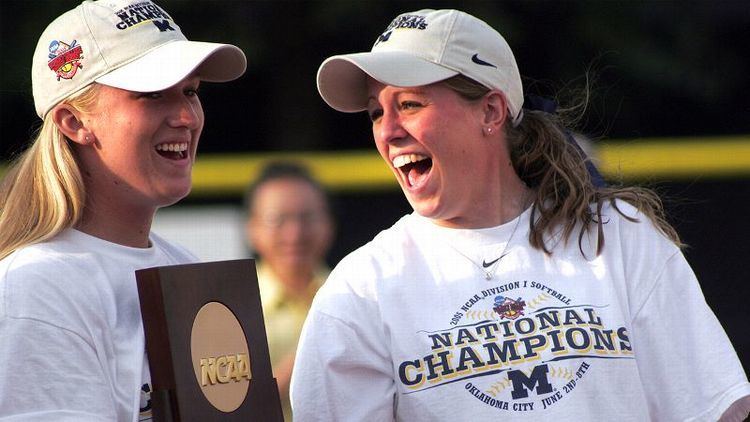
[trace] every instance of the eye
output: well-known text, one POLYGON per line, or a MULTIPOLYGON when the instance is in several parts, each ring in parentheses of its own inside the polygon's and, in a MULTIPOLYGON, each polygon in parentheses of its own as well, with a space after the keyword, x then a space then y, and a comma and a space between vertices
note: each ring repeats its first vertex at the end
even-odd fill
POLYGON ((414 109, 422 107, 422 104, 418 102, 414 101, 401 101, 400 106, 401 110, 407 110, 414 109))
POLYGON ((199 93, 199 87, 189 87, 191 88, 187 88, 184 92, 186 96, 193 97, 197 97, 199 93))
POLYGON ((151 99, 154 100, 159 99, 163 96, 161 92, 150 92, 146 93, 140 93, 139 98, 151 99))
POLYGON ((372 122, 374 122, 378 120, 383 114, 383 110, 381 109, 376 109, 369 112, 369 116, 372 122))

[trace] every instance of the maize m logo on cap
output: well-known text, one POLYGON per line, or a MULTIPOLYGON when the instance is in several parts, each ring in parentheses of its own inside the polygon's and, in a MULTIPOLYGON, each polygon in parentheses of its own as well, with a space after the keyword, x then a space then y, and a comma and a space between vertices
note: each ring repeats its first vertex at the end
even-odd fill
POLYGON ((397 29, 414 29, 425 30, 428 25, 425 16, 419 15, 413 15, 408 14, 404 15, 401 15, 395 18, 388 26, 378 38, 376 41, 376 45, 381 42, 387 42, 393 31, 397 29))
POLYGON ((149 1, 132 3, 114 13, 119 20, 115 25, 119 30, 124 30, 143 23, 151 22, 162 32, 169 30, 175 30, 169 23, 174 20, 163 10, 149 1))
POLYGON ((54 40, 49 44, 48 67, 56 74, 58 82, 61 79, 72 79, 79 68, 84 68, 80 61, 84 58, 82 46, 77 44, 75 39, 70 44, 58 40, 54 40))

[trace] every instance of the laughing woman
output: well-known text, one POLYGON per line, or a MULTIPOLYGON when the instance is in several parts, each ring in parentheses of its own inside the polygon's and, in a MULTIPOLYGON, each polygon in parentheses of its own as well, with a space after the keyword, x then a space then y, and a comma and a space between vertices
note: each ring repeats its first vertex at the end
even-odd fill
POLYGON ((453 10, 425 10, 399 15, 376 41, 371 52, 329 57, 318 70, 318 88, 324 100, 338 111, 369 112, 375 144, 415 211, 340 262, 315 299, 300 340, 292 384, 292 402, 296 421, 576 420, 580 421, 741 420, 750 410, 750 386, 727 335, 705 302, 696 279, 681 253, 676 232, 665 222, 658 197, 644 189, 603 187, 554 114, 525 109, 521 80, 513 54, 502 36, 478 18, 453 10))
POLYGON ((41 35, 32 62, 32 80, 35 108, 43 124, 34 142, 9 170, 0 187, 0 401, 0 416, 17 420, 133 421, 149 419, 148 400, 150 378, 134 273, 136 269, 195 261, 194 256, 149 232, 156 209, 179 201, 190 192, 192 167, 205 118, 197 91, 202 80, 218 82, 233 80, 243 74, 247 63, 241 50, 231 45, 188 41, 170 16, 160 7, 148 1, 85 2, 54 20, 41 35))

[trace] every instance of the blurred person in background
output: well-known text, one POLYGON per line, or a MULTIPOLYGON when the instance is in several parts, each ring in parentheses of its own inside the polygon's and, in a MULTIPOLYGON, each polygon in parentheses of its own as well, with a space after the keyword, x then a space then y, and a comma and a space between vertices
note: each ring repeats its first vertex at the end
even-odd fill
POLYGON ((278 383, 286 420, 291 420, 291 408, 289 400, 289 387, 297 344, 304 321, 315 293, 325 280, 329 272, 325 259, 334 238, 334 224, 327 194, 318 181, 313 178, 307 168, 292 162, 273 162, 266 165, 246 192, 244 209, 247 213, 246 230, 247 241, 259 260, 257 268, 261 297, 273 371, 278 383))

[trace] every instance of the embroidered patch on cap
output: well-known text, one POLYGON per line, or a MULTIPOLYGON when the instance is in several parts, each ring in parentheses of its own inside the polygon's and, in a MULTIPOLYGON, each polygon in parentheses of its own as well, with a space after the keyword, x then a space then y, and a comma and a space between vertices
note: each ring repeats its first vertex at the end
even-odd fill
POLYGON ((48 65, 51 70, 56 73, 58 82, 61 78, 66 79, 72 79, 79 68, 83 68, 81 61, 83 57, 82 45, 77 45, 76 39, 70 44, 57 40, 53 40, 49 46, 48 65))
POLYGON ((414 29, 425 30, 428 25, 425 16, 405 14, 406 15, 401 15, 394 19, 377 39, 375 44, 382 42, 388 41, 394 29, 414 29))
POLYGON ((174 28, 170 25, 171 17, 165 11, 149 1, 144 1, 131 4, 115 12, 116 19, 120 19, 115 25, 118 30, 125 30, 143 23, 151 22, 158 28, 160 32, 164 32, 168 30, 174 31, 174 28))

